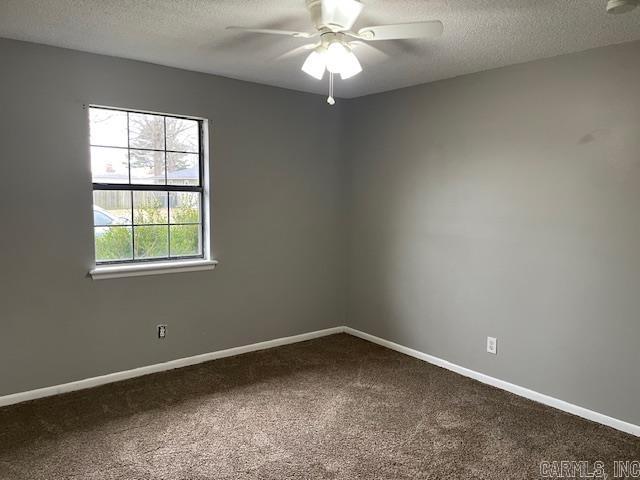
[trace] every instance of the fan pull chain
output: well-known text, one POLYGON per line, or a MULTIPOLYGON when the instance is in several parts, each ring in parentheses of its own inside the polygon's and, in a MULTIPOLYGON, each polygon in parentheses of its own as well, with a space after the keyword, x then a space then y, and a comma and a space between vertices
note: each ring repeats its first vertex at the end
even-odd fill
POLYGON ((329 73, 329 96, 327 100, 328 105, 333 105, 335 104, 334 93, 334 82, 333 73, 329 73))

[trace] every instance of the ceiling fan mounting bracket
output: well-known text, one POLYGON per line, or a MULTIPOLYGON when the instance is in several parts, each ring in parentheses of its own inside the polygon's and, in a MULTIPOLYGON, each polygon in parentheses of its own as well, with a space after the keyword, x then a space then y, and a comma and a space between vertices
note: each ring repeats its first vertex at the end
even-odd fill
POLYGON ((320 34, 321 45, 327 47, 330 43, 338 42, 343 44, 347 44, 347 37, 344 33, 329 31, 325 31, 320 34))
MULTIPOLYGON (((352 26, 355 19, 360 13, 362 6, 358 0, 348 0, 343 4, 343 8, 351 6, 353 18, 336 15, 336 11, 327 6, 327 0, 306 0, 306 6, 309 11, 312 23, 318 31, 328 31, 339 32, 349 30, 352 26)), ((339 3, 334 0, 332 3, 339 3)), ((334 9, 336 8, 334 4, 334 9)))

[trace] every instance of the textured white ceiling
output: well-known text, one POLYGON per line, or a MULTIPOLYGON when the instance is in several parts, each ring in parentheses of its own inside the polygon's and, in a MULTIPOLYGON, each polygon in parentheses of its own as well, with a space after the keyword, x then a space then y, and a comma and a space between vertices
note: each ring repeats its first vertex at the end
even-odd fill
MULTIPOLYGON (((274 61, 277 56, 309 41, 294 38, 253 35, 224 30, 227 25, 254 26, 312 31, 303 0, 0 0, 0 36, 141 60, 310 92, 325 93, 326 83, 309 78, 299 70, 304 56, 274 61)), ((364 74, 336 85, 338 97, 352 97, 389 90, 511 64, 640 39, 640 9, 622 16, 605 14, 606 0, 365 0, 365 10, 356 26, 438 19, 444 21, 445 31, 443 38, 427 41, 375 42, 389 57, 366 50, 356 50, 365 68, 364 74)))

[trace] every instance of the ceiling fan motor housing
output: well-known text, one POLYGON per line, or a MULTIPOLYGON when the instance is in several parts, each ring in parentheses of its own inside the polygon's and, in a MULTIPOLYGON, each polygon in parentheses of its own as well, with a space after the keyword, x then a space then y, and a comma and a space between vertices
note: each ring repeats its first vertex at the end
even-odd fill
POLYGON ((362 10, 363 6, 358 0, 306 0, 306 4, 310 14, 312 22, 318 31, 332 31, 337 32, 349 30, 362 10))

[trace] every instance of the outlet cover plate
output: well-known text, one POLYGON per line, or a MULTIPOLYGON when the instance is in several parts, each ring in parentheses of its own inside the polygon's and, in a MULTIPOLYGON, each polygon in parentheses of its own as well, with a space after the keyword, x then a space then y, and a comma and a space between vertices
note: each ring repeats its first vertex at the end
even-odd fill
POLYGON ((497 354, 497 338, 493 337, 487 337, 487 352, 491 354, 497 354))
POLYGON ((166 337, 167 329, 167 325, 158 325, 157 328, 158 339, 163 339, 166 337))

